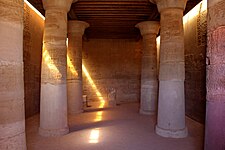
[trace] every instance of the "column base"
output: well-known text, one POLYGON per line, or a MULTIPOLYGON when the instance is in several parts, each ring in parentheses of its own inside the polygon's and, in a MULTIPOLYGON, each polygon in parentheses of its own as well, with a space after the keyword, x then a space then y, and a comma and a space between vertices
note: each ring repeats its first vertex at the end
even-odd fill
POLYGON ((179 130, 175 130, 163 129, 159 127, 156 125, 155 131, 156 129, 156 134, 158 134, 160 136, 168 138, 184 138, 188 136, 188 131, 186 126, 184 129, 179 130))
POLYGON ((53 136, 60 136, 65 135, 69 133, 69 128, 68 127, 63 129, 58 129, 52 130, 48 129, 44 129, 40 127, 39 128, 39 135, 46 137, 53 136))
POLYGON ((148 111, 140 109, 139 112, 140 114, 147 115, 155 115, 157 113, 154 111, 148 111))

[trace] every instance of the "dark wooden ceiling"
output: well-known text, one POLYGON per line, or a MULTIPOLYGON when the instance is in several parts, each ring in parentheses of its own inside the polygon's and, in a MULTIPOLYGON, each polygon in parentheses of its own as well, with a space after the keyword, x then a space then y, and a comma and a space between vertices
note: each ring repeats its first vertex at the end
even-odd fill
MULTIPOLYGON (((149 0, 80 0, 76 3, 73 3, 70 10, 68 14, 68 20, 79 20, 89 22, 90 26, 85 32, 85 36, 88 38, 136 38, 140 37, 139 29, 134 28, 136 24, 142 21, 151 20, 159 20, 160 16, 155 5, 149 2, 149 0)), ((44 15, 44 10, 42 4, 42 0, 27 0, 35 7, 44 15)), ((188 12, 191 9, 198 3, 201 1, 199 0, 189 0, 186 9, 184 13, 188 12)))

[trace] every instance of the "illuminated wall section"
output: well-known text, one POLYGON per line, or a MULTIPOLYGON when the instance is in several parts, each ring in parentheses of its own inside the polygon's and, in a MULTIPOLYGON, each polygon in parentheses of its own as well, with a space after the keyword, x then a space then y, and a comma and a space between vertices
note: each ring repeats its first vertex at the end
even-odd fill
POLYGON ((82 72, 83 72, 85 77, 86 77, 88 82, 92 89, 95 93, 97 97, 98 101, 100 101, 100 103, 98 107, 100 108, 104 108, 106 101, 104 100, 108 98, 106 97, 107 98, 103 98, 102 94, 100 93, 94 82, 86 68, 84 64, 82 64, 82 72))
MULTIPOLYGON (((90 75, 87 69, 83 63, 82 66, 82 72, 84 76, 87 80, 89 85, 90 85, 92 89, 95 93, 99 102, 100 102, 98 107, 100 108, 104 108, 105 106, 107 97, 103 98, 102 94, 99 91, 90 75)), ((72 75, 77 76, 78 76, 78 74, 75 69, 75 65, 74 67, 71 61, 70 62, 70 58, 67 54, 67 62, 68 68, 69 68, 72 75)), ((66 42, 67 48, 68 46, 68 37, 66 42)))
MULTIPOLYGON (((204 123, 206 98, 206 91, 205 86, 206 88, 206 64, 205 66, 206 58, 206 51, 207 29, 207 0, 203 0, 190 11, 183 17, 184 28, 184 32, 185 38, 184 37, 185 47, 185 96, 186 110, 186 114, 193 119, 198 121, 204 123)), ((160 36, 157 39, 158 58, 159 58, 160 40, 160 36)))
POLYGON ((186 96, 185 94, 186 104, 186 114, 193 119, 198 121, 204 123, 205 117, 206 94, 206 58, 207 36, 207 0, 204 0, 200 3, 184 17, 185 49, 185 90, 186 96))
MULTIPOLYGON (((43 37, 44 21, 43 16, 35 9, 25 0, 24 7, 24 26, 23 39, 24 37, 23 44, 23 49, 24 69, 24 73, 25 103, 25 111, 26 117, 30 117, 39 112, 40 104, 40 83, 41 63, 42 41, 43 37)), ((48 61, 47 52, 45 55, 46 57, 46 61, 48 61)))
POLYGON ((31 9, 35 14, 36 15, 40 16, 39 17, 39 19, 44 20, 45 20, 45 17, 34 7, 26 0, 24 0, 25 5, 29 7, 29 9, 31 9))
POLYGON ((100 97, 102 97, 105 101, 112 88, 116 90, 116 97, 117 103, 135 102, 139 101, 140 91, 140 84, 141 64, 142 46, 141 41, 138 41, 130 39, 90 39, 83 42, 83 63, 85 66, 95 85, 95 86, 92 86, 89 81, 90 81, 83 72, 83 91, 87 96, 89 101, 99 101, 100 97), (99 92, 101 96, 94 90, 92 88, 96 86, 99 92))

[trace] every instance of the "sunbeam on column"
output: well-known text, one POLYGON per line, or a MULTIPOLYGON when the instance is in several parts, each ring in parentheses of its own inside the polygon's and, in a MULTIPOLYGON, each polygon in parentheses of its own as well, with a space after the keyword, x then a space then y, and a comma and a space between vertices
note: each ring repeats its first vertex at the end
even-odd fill
POLYGON ((54 73, 56 79, 57 78, 61 78, 62 75, 54 64, 54 63, 51 58, 48 52, 44 47, 43 49, 45 50, 43 50, 44 64, 47 65, 50 70, 54 73))
MULTIPOLYGON (((74 75, 76 77, 78 77, 78 74, 74 66, 71 61, 70 57, 69 57, 67 53, 67 64, 69 69, 73 76, 74 75)), ((68 37, 66 40, 66 45, 68 49, 68 37)))
POLYGON ((69 69, 72 74, 76 77, 78 76, 78 74, 73 65, 71 61, 70 62, 70 58, 67 54, 67 64, 69 69))

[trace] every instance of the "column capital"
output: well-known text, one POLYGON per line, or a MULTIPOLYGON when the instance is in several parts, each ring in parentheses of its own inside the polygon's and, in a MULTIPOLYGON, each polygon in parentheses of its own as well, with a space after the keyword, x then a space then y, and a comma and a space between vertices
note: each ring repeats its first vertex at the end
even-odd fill
POLYGON ((68 21, 68 34, 75 33, 79 35, 83 35, 86 28, 88 28, 90 26, 87 22, 75 20, 70 20, 72 21, 68 21))
POLYGON ((54 9, 58 9, 63 10, 67 12, 70 10, 71 4, 77 1, 78 0, 42 0, 43 6, 45 10, 54 9))
POLYGON ((157 21, 145 21, 141 22, 135 25, 136 28, 139 28, 140 31, 142 36, 149 34, 155 34, 157 35, 159 31, 160 25, 161 24, 157 21))
POLYGON ((184 10, 186 6, 187 0, 149 0, 150 2, 156 4, 159 12, 160 12, 165 9, 169 8, 173 8, 180 9, 184 10))

